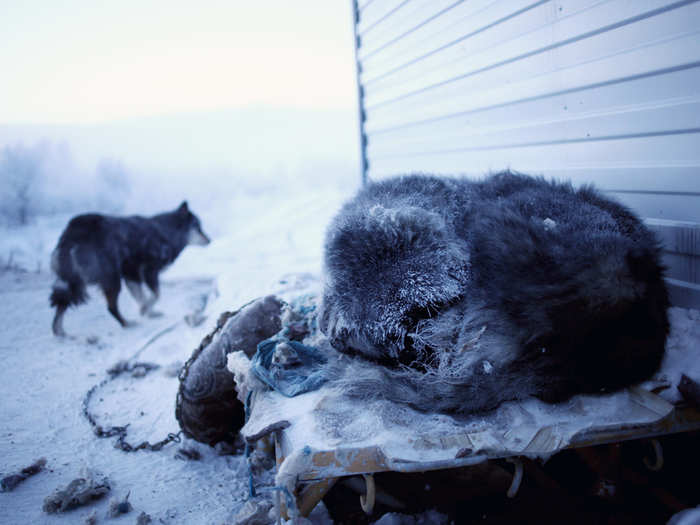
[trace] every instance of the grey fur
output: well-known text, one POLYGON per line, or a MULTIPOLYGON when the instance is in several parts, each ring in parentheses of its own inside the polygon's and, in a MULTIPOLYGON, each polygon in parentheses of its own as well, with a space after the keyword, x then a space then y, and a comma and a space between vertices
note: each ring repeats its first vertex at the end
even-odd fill
POLYGON ((328 228, 325 247, 325 287, 319 325, 337 350, 364 358, 345 372, 340 364, 334 372, 350 395, 367 398, 381 397, 408 404, 420 410, 466 413, 488 410, 507 400, 536 396, 546 401, 559 401, 578 393, 614 390, 647 379, 659 367, 668 331, 668 301, 658 245, 652 233, 628 209, 587 186, 576 190, 571 186, 505 171, 479 181, 410 175, 370 184, 344 206, 328 228))
POLYGON ((159 295, 159 273, 176 259, 187 244, 206 245, 210 239, 202 232, 200 222, 184 201, 177 209, 150 217, 133 216, 117 217, 98 214, 84 214, 72 218, 63 232, 51 257, 51 267, 57 277, 50 296, 50 303, 56 310, 52 326, 54 335, 64 336, 63 318, 68 307, 81 304, 87 300, 86 285, 99 284, 107 300, 108 310, 123 327, 129 324, 120 314, 117 301, 123 279, 129 290, 140 305, 141 314, 150 316, 159 315, 151 310, 159 295), (151 290, 151 297, 146 297, 143 293, 142 282, 151 290))

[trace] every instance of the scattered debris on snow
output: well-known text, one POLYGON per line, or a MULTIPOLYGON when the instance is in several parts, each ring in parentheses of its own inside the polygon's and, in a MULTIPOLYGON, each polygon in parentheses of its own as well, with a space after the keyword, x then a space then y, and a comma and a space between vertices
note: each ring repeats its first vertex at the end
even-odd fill
POLYGON ((108 514, 109 518, 117 518, 123 514, 127 514, 133 510, 133 506, 131 504, 128 500, 130 493, 129 491, 123 500, 113 499, 110 502, 108 514))
POLYGON ((146 514, 145 512, 141 512, 141 513, 137 519, 136 517, 136 525, 148 525, 148 524, 153 522, 153 519, 150 514, 146 514))
POLYGON ((201 460, 201 453, 196 449, 192 447, 182 447, 176 452, 175 457, 177 459, 192 461, 196 461, 201 460))
POLYGON ((22 469, 19 474, 14 474, 4 477, 0 482, 0 488, 2 492, 8 492, 13 490, 21 483, 28 478, 42 471, 46 463, 46 458, 41 458, 31 465, 22 469))
POLYGON ((50 514, 63 512, 88 504, 105 496, 111 489, 109 480, 105 477, 98 473, 85 468, 80 477, 73 480, 64 489, 58 489, 44 500, 43 511, 50 514))
POLYGON ((150 515, 142 511, 137 518, 136 525, 147 525, 151 523, 152 523, 152 519, 150 515))
POLYGON ((253 499, 249 499, 235 515, 232 520, 232 525, 266 525, 270 523, 269 512, 273 505, 272 501, 268 494, 253 499))

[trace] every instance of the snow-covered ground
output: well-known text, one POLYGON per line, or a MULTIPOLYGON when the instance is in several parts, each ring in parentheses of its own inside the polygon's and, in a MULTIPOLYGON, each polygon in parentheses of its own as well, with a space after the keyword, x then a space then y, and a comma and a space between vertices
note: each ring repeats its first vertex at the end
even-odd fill
POLYGON ((303 272, 316 274, 320 271, 322 238, 326 223, 344 199, 357 188, 354 180, 339 184, 300 185, 262 192, 241 191, 214 207, 192 206, 214 241, 206 248, 188 247, 162 277, 162 294, 157 307, 165 316, 155 319, 139 319, 137 305, 126 291, 120 295, 120 307, 126 319, 139 320, 135 327, 123 330, 108 313, 98 290, 90 290, 91 301, 66 313, 65 328, 74 338, 60 341, 51 334, 52 311, 47 301, 52 279, 48 269, 48 256, 69 216, 38 219, 26 228, 4 230, 0 235, 0 342, 2 398, 0 404, 0 473, 2 477, 18 472, 43 456, 47 459, 46 469, 9 492, 0 492, 0 524, 82 523, 94 510, 100 523, 106 518, 110 499, 128 497, 135 510, 113 522, 134 523, 138 514, 145 511, 157 523, 223 523, 232 517, 247 498, 247 469, 241 456, 220 456, 211 448, 189 440, 169 445, 157 452, 126 453, 113 447, 116 437, 97 439, 82 412, 82 403, 89 389, 107 377, 106 370, 119 361, 132 358, 162 366, 144 377, 121 376, 94 392, 89 408, 102 426, 130 424, 127 439, 130 443, 155 442, 180 429, 173 414, 178 381, 170 372, 186 360, 223 311, 233 309, 253 298, 289 286, 286 275, 303 272), (86 507, 54 516, 41 511, 44 498, 79 476, 86 467, 108 477, 112 488, 109 496, 86 507), (198 449, 202 459, 193 462, 175 457, 182 447, 198 449), (206 319, 200 326, 190 326, 183 320, 187 314, 201 310, 206 319))
MULTIPOLYGON (((288 291, 295 281, 320 275, 323 233, 331 216, 357 188, 357 179, 305 182, 286 181, 287 185, 255 187, 251 182, 237 191, 222 189, 214 200, 205 200, 206 190, 196 191, 189 202, 213 240, 209 247, 188 247, 162 277, 162 297, 156 308, 165 315, 156 319, 139 319, 136 303, 126 291, 120 297, 120 306, 125 318, 139 321, 133 328, 121 329, 108 313, 98 290, 92 290, 89 304, 67 312, 64 328, 75 337, 61 341, 51 334, 52 311, 47 301, 53 277, 48 270, 49 255, 70 215, 40 217, 27 226, 0 230, 0 383, 0 478, 18 472, 44 456, 47 468, 24 482, 11 492, 0 492, 0 524, 82 523, 95 512, 98 522, 133 523, 142 511, 158 524, 214 524, 230 522, 247 500, 248 471, 243 456, 222 456, 210 447, 185 439, 154 452, 127 453, 113 447, 117 437, 97 438, 82 412, 87 391, 107 378, 107 370, 120 360, 133 359, 161 366, 142 378, 126 374, 96 389, 88 408, 102 427, 128 425, 128 443, 156 442, 179 430, 173 413, 178 381, 173 374, 215 324, 218 315, 263 294, 288 291), (108 477, 112 491, 106 498, 64 514, 50 515, 41 510, 45 498, 83 473, 87 468, 108 477), (107 518, 111 500, 128 496, 134 510, 116 519, 107 518), (197 450, 202 458, 190 461, 177 452, 184 448, 197 450), (195 312, 205 316, 205 321, 193 327, 184 319, 195 312)), ((446 516, 428 513, 421 517, 385 516, 380 523, 441 523, 446 516)), ((697 339, 698 320, 696 315, 676 324, 697 339)))

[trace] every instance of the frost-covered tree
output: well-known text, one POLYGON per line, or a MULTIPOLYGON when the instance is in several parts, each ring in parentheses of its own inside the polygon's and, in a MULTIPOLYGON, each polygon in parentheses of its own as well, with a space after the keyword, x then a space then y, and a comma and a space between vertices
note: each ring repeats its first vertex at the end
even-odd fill
POLYGON ((130 193, 129 176, 127 171, 122 161, 116 159, 104 158, 98 164, 96 170, 96 193, 98 208, 110 212, 120 212, 124 207, 125 202, 130 193))
POLYGON ((32 215, 36 212, 37 200, 37 185, 46 152, 45 146, 39 145, 32 148, 26 148, 22 145, 14 146, 7 146, 0 150, 0 214, 4 222, 13 225, 24 225, 28 223, 32 215))

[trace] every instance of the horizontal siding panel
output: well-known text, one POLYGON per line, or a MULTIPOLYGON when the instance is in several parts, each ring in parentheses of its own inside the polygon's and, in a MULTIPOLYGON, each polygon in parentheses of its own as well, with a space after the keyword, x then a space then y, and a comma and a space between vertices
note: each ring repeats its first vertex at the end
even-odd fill
POLYGON ((509 168, 530 173, 539 173, 549 169, 588 166, 593 162, 599 166, 619 166, 650 165, 661 166, 679 163, 686 165, 698 164, 700 137, 699 133, 682 135, 644 137, 604 141, 597 141, 485 149, 467 149, 441 152, 437 154, 419 154, 408 151, 402 156, 378 158, 369 156, 369 173, 373 177, 411 171, 423 171, 450 174, 462 173, 469 174, 479 174, 490 171, 498 171, 509 168))
MULTIPOLYGON (((560 82, 554 76, 521 83, 511 88, 502 86, 474 91, 471 97, 456 97, 451 113, 446 113, 446 107, 437 103, 418 105, 409 104, 391 109, 382 116, 372 109, 366 112, 366 131, 372 135, 406 129, 415 126, 474 124, 479 125, 510 125, 530 119, 545 120, 572 117, 588 112, 609 112, 619 108, 624 111, 627 106, 654 103, 671 103, 676 99, 697 97, 700 89, 696 82, 700 73, 700 61, 675 63, 671 62, 666 68, 658 60, 656 69, 623 68, 613 76, 605 74, 605 69, 590 64, 560 82)), ((422 129, 421 133, 431 133, 430 129, 422 129)))
POLYGON ((425 136, 412 133, 402 138, 395 133, 377 136, 368 142, 368 151, 371 157, 402 156, 408 149, 415 154, 434 154, 467 148, 471 149, 502 148, 511 145, 529 146, 539 144, 543 145, 579 141, 613 140, 623 137, 643 135, 655 135, 681 133, 696 133, 700 131, 700 94, 690 99, 663 106, 633 107, 614 112, 587 114, 552 121, 524 123, 514 127, 490 129, 486 127, 464 127, 425 136))
MULTIPOLYGON (((435 67, 440 54, 433 55, 409 68, 397 72, 389 85, 379 85, 365 84, 366 96, 366 107, 370 109, 380 104, 385 104, 424 90, 428 91, 437 90, 436 95, 450 89, 461 89, 459 82, 493 69, 496 74, 501 73, 503 82, 514 79, 523 79, 566 68, 584 61, 603 58, 640 47, 660 39, 697 31, 699 6, 692 4, 682 9, 669 9, 667 1, 653 2, 655 9, 648 9, 648 2, 634 3, 635 9, 631 11, 613 7, 624 7, 622 0, 618 0, 610 4, 603 4, 594 9, 585 10, 578 15, 511 40, 501 38, 497 45, 489 45, 479 52, 466 54, 462 51, 459 57, 435 67), (609 13, 593 12, 606 7, 609 13), (600 15, 605 21, 605 26, 600 28, 600 15), (644 17, 633 23, 639 16, 644 17)), ((490 30, 495 37, 499 36, 498 26, 490 30)))
POLYGON ((387 23, 391 23, 392 16, 396 16, 399 11, 411 2, 411 0, 380 0, 367 3, 359 6, 359 19, 357 23, 357 31, 359 35, 367 34, 371 31, 381 31, 381 26, 387 23))
POLYGON ((700 223, 700 197, 693 195, 678 195, 631 193, 628 194, 611 192, 610 195, 634 210, 642 217, 658 218, 670 220, 675 220, 692 221, 700 223))
POLYGON ((385 52, 402 39, 419 30, 424 26, 429 25, 431 21, 449 13, 453 9, 466 1, 464 0, 412 0, 410 4, 397 11, 396 15, 389 18, 382 25, 380 30, 371 30, 366 33, 360 33, 360 46, 358 50, 358 57, 366 64, 373 57, 385 52))
POLYGON ((697 100, 700 95, 700 61, 693 67, 637 77, 632 80, 599 85, 578 91, 513 99, 513 93, 504 92, 501 98, 498 93, 485 94, 486 104, 478 105, 475 99, 473 107, 447 117, 414 121, 375 130, 370 126, 371 120, 366 123, 370 143, 379 147, 386 144, 444 135, 459 134, 489 133, 501 129, 505 130, 570 119, 574 120, 590 118, 595 115, 611 114, 617 111, 626 112, 662 104, 672 105, 697 100))
MULTIPOLYGON (((619 166, 613 167, 596 164, 590 166, 568 167, 553 166, 528 169, 513 170, 560 181, 569 181, 575 185, 593 184, 601 189, 618 193, 651 193, 655 195, 669 194, 700 195, 700 165, 683 167, 665 165, 661 166, 619 166)), ((439 171, 433 172, 448 176, 464 174, 472 176, 479 176, 494 170, 487 169, 483 170, 454 169, 450 171, 439 171)), ((411 169, 406 165, 406 169, 382 173, 377 170, 371 173, 372 179, 380 179, 392 174, 409 173, 415 171, 428 171, 411 169)), ((542 166, 548 163, 543 161, 542 166)))
POLYGON ((652 194, 695 195, 700 196, 700 164, 693 166, 650 165, 646 166, 634 165, 622 166, 618 165, 613 167, 595 164, 588 166, 541 169, 533 173, 552 179, 571 182, 576 185, 592 184, 601 189, 619 194, 623 193, 652 194))
MULTIPOLYGON (((530 0, 513 0, 509 2, 486 3, 483 9, 481 3, 467 5, 473 10, 459 22, 424 40, 423 45, 428 45, 427 49, 416 46, 407 50, 405 55, 391 56, 389 47, 363 61, 362 79, 368 90, 375 94, 400 89, 401 87, 426 85, 431 81, 447 80, 456 74, 468 71, 472 64, 488 63, 489 57, 503 58, 507 53, 497 51, 508 50, 508 56, 534 50, 539 46, 551 45, 555 40, 550 25, 558 20, 557 7, 553 2, 530 0)), ((570 15, 562 19, 576 16, 592 6, 600 4, 602 0, 563 0, 570 15)), ((392 48, 399 48, 400 41, 392 48)), ((410 40, 410 34, 405 39, 410 40)))
POLYGON ((649 219, 645 222, 655 233, 662 243, 665 250, 671 253, 684 256, 700 257, 700 226, 696 223, 685 221, 673 221, 657 219, 649 219))
POLYGON ((696 308, 700 307, 700 285, 672 279, 667 279, 670 301, 672 305, 685 308, 696 308))
POLYGON ((388 104, 372 105, 370 93, 366 93, 366 115, 372 129, 381 129, 410 122, 442 117, 461 112, 536 97, 540 98, 557 94, 588 89, 599 84, 622 83, 642 76, 677 68, 696 66, 700 55, 700 27, 696 26, 694 32, 675 34, 671 37, 641 46, 631 40, 626 43, 625 49, 619 48, 617 54, 585 59, 585 47, 595 42, 580 43, 579 49, 570 49, 571 63, 563 67, 552 67, 552 61, 562 62, 561 53, 557 59, 552 51, 544 55, 537 55, 496 68, 486 70, 428 90, 420 91, 388 104))
MULTIPOLYGON (((419 61, 424 61, 438 53, 447 54, 450 47, 461 46, 464 50, 465 42, 470 38, 469 45, 472 53, 477 50, 476 45, 483 46, 483 40, 473 41, 480 34, 498 35, 496 31, 487 31, 498 24, 506 22, 511 19, 516 19, 519 24, 515 34, 502 30, 502 41, 493 41, 485 45, 493 45, 503 42, 503 37, 511 39, 547 23, 547 17, 540 14, 524 19, 523 14, 532 10, 534 5, 547 10, 553 10, 551 2, 539 0, 512 0, 506 3, 492 0, 476 0, 460 3, 443 13, 436 10, 433 16, 415 25, 413 30, 407 25, 401 28, 408 32, 401 38, 384 47, 379 53, 370 35, 362 43, 359 53, 363 65, 362 78, 369 88, 380 77, 394 75, 394 68, 404 69, 419 61), (529 23, 534 19, 534 26, 529 23)), ((429 66, 418 65, 419 69, 426 70, 429 66)))
MULTIPOLYGON (((700 165, 683 167, 665 165, 661 166, 623 166, 611 167, 594 164, 589 166, 536 168, 520 171, 538 176, 542 176, 549 180, 568 181, 575 185, 593 184, 599 189, 617 194, 628 193, 660 195, 668 194, 675 195, 700 196, 700 165)), ((453 169, 452 171, 430 172, 450 176, 468 175, 477 177, 494 170, 485 170, 453 169)), ((415 171, 429 171, 413 169, 406 165, 406 169, 383 173, 373 172, 372 179, 380 179, 392 174, 409 173, 415 171)), ((658 213, 652 216, 659 217, 658 213)))
POLYGON ((676 280, 700 285, 700 267, 698 264, 698 258, 668 253, 664 253, 663 262, 667 269, 666 276, 676 280))

